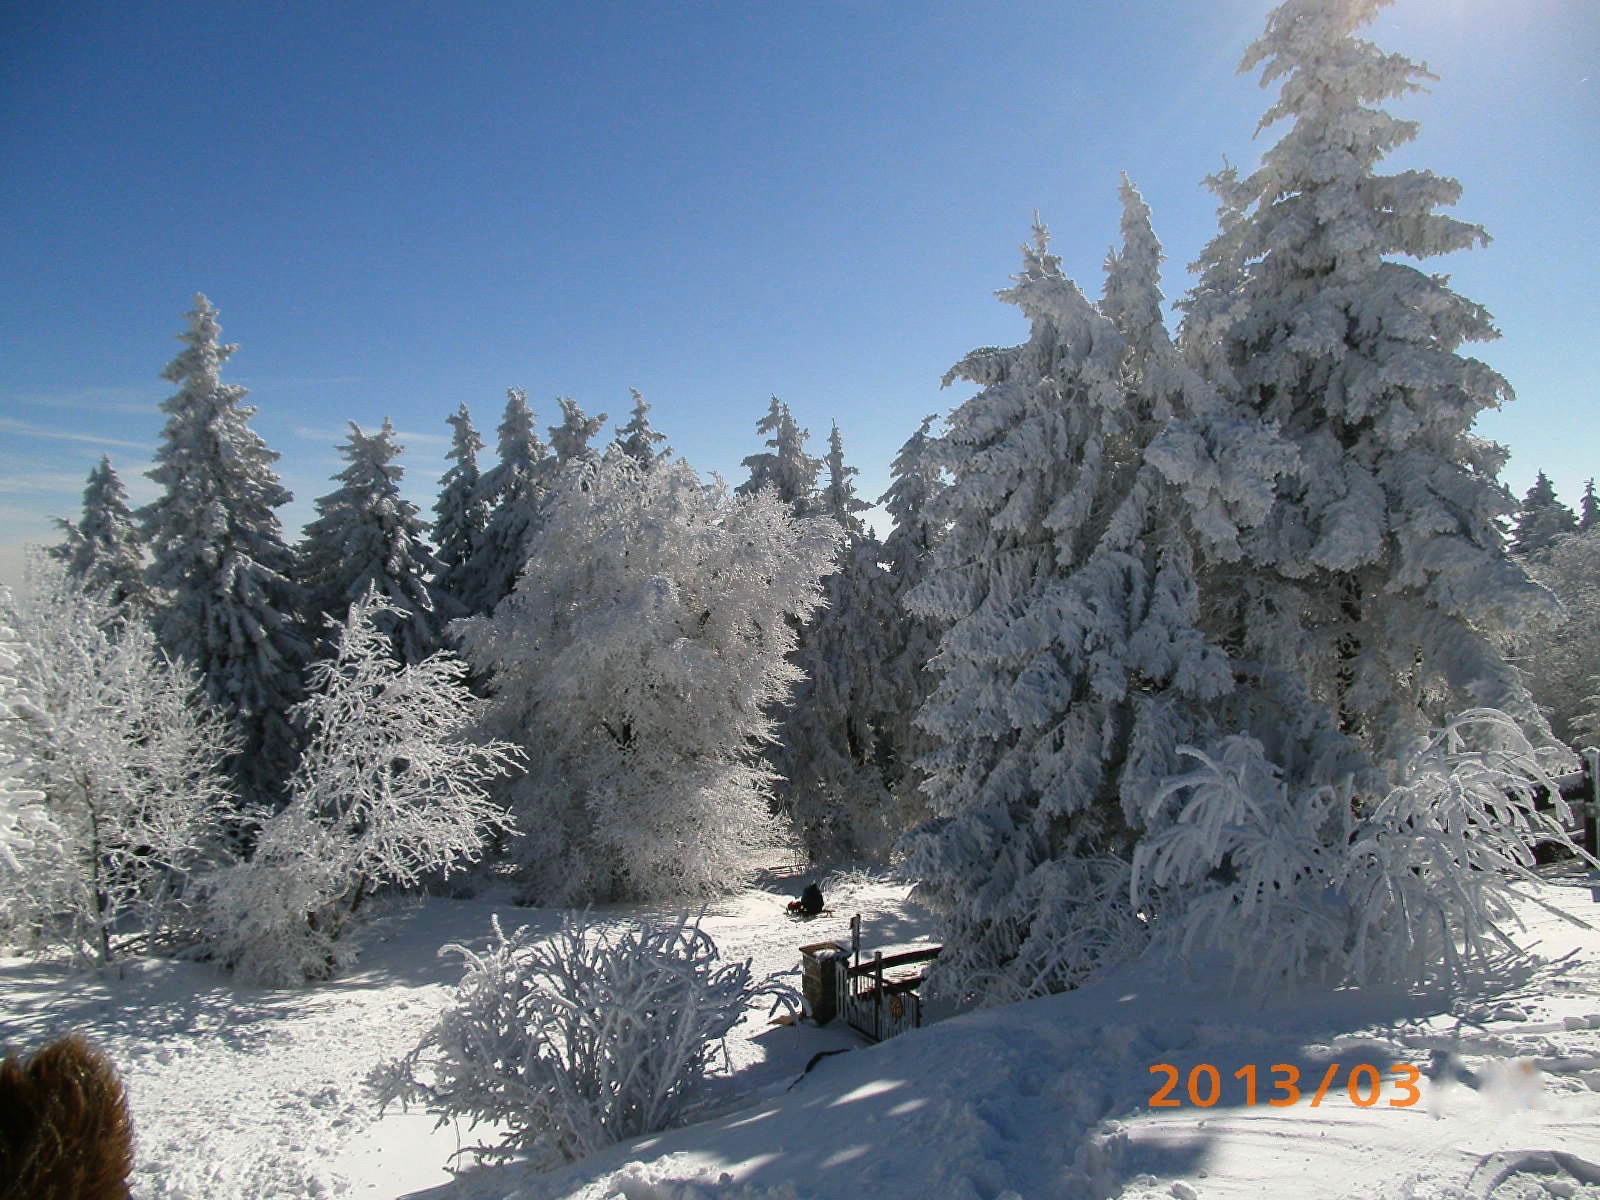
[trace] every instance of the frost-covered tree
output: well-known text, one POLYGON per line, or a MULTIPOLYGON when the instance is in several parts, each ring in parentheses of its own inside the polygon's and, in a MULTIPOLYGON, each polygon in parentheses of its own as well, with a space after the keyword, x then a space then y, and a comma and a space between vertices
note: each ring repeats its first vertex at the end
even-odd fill
POLYGON ((33 909, 34 898, 47 889, 28 877, 60 845, 61 831, 50 818, 43 790, 29 781, 31 762, 21 752, 23 722, 38 705, 24 689, 18 673, 26 650, 8 618, 15 604, 8 589, 0 589, 0 933, 8 936, 27 921, 33 909))
POLYGON ((757 434, 768 435, 765 442, 772 450, 745 457, 742 463, 749 471, 749 478, 735 490, 740 494, 752 494, 766 487, 774 488, 781 499, 799 516, 809 515, 814 501, 821 462, 804 451, 809 432, 798 426, 787 405, 774 396, 771 400, 768 413, 756 426, 757 434))
POLYGON ((440 491, 434 507, 435 517, 433 528, 437 569, 433 582, 436 592, 448 597, 464 614, 468 608, 464 598, 474 591, 470 574, 475 554, 479 553, 488 519, 488 508, 481 493, 478 456, 485 446, 474 427, 468 407, 464 403, 446 420, 452 429, 452 444, 447 456, 452 463, 440 481, 440 491))
POLYGON ((1487 242, 1483 229, 1439 213, 1461 194, 1458 183, 1420 168, 1382 175, 1380 161, 1415 137, 1417 126, 1376 106, 1419 89, 1427 71, 1356 36, 1388 0, 1288 0, 1275 9, 1241 65, 1280 89, 1259 127, 1288 126, 1249 176, 1224 183, 1224 209, 1234 215, 1202 258, 1226 284, 1204 305, 1213 381, 1276 428, 1298 451, 1298 469, 1279 477, 1273 512, 1245 542, 1250 568, 1218 603, 1230 611, 1235 653, 1299 681, 1380 769, 1452 711, 1487 704, 1536 721, 1517 673, 1504 659, 1504 633, 1545 604, 1545 596, 1506 555, 1498 523, 1510 501, 1496 477, 1505 452, 1471 432, 1476 415, 1511 398, 1510 386, 1486 365, 1459 352, 1464 343, 1496 337, 1489 313, 1449 289, 1446 279, 1397 260, 1426 258, 1487 242))
POLYGON ((78 522, 58 520, 66 535, 66 543, 51 552, 65 563, 70 576, 86 590, 106 593, 114 604, 137 616, 149 610, 149 592, 145 580, 144 544, 127 501, 126 491, 109 458, 104 456, 90 473, 84 493, 82 513, 78 522))
POLYGON ((1595 480, 1591 478, 1585 483, 1585 490, 1582 498, 1579 519, 1579 530, 1586 532, 1594 528, 1600 521, 1600 498, 1596 494, 1595 480))
POLYGON ((588 443, 607 421, 607 413, 601 413, 595 417, 588 417, 574 400, 567 398, 558 398, 558 404, 562 412, 562 424, 549 427, 550 449, 558 470, 577 458, 595 453, 588 443))
POLYGON ((1578 530, 1578 518, 1569 507, 1558 499, 1552 484, 1544 472, 1539 471, 1534 484, 1525 495, 1513 519, 1510 546, 1513 553, 1523 557, 1530 557, 1548 551, 1558 538, 1578 530))
POLYGON ((894 616, 890 589, 880 561, 881 545, 868 534, 846 539, 824 584, 824 604, 804 628, 794 660, 804 675, 785 716, 777 765, 784 778, 779 790, 781 806, 794 822, 813 861, 886 860, 896 839, 910 824, 891 795, 889 750, 879 730, 884 722, 876 676, 890 653, 889 625, 894 616))
POLYGON ((871 509, 871 505, 856 495, 854 477, 859 475, 859 469, 845 464, 840 430, 836 422, 831 427, 828 454, 823 461, 827 480, 816 500, 816 513, 836 521, 852 542, 862 540, 867 532, 859 514, 871 509))
POLYGON ((372 616, 402 661, 415 664, 440 646, 444 622, 462 613, 429 582, 438 569, 427 543, 417 507, 401 495, 402 468, 397 461, 402 449, 395 440, 393 425, 387 417, 379 431, 367 434, 354 421, 340 453, 350 464, 335 476, 342 486, 315 502, 319 517, 307 525, 299 556, 301 577, 313 611, 337 630, 351 605, 373 591, 385 602, 372 616))
POLYGON ((1151 791, 1179 766, 1178 746, 1212 741, 1214 712, 1234 691, 1234 664, 1204 627, 1197 548, 1238 538, 1228 512, 1260 516, 1270 496, 1269 480, 1289 456, 1264 430, 1239 421, 1230 426, 1245 448, 1231 458, 1214 455, 1202 433, 1177 423, 1203 418, 1220 422, 1213 396, 1173 348, 1160 317, 1159 250, 1138 193, 1125 184, 1124 246, 1110 261, 1103 312, 1063 275, 1042 228, 1024 252, 1024 270, 1001 298, 1020 307, 1033 329, 1024 346, 975 351, 949 373, 983 389, 951 414, 937 452, 951 482, 937 497, 936 512, 949 526, 909 604, 947 629, 935 665, 940 679, 918 720, 936 744, 923 763, 934 821, 908 838, 908 866, 946 920, 942 986, 995 999, 1072 987, 1112 956, 1135 952, 1140 941, 1126 874, 1151 791))
POLYGON ((914 765, 932 746, 914 718, 933 690, 934 674, 927 668, 938 648, 942 630, 938 624, 909 610, 905 598, 923 581, 934 547, 942 531, 932 515, 933 501, 943 485, 931 428, 940 417, 934 414, 926 416, 892 461, 890 486, 879 501, 894 523, 880 550, 884 574, 887 642, 883 659, 874 672, 875 706, 881 717, 879 735, 887 779, 902 815, 896 822, 908 826, 925 813, 919 786, 923 775, 914 765))
POLYGON ((816 496, 815 513, 832 521, 845 533, 832 572, 824 582, 824 603, 802 631, 794 659, 804 676, 786 716, 776 763, 785 781, 780 787, 780 805, 792 817, 813 859, 884 858, 903 828, 894 817, 888 788, 886 747, 880 742, 877 675, 889 653, 889 625, 894 615, 888 582, 880 562, 882 548, 858 515, 871 506, 856 497, 854 479, 859 470, 845 463, 841 432, 835 423, 830 436, 826 484, 816 496))
POLYGON ((21 784, 41 796, 39 808, 28 808, 18 823, 30 843, 15 871, 0 870, 7 922, 25 924, 103 963, 112 959, 116 939, 150 939, 161 933, 194 872, 217 852, 233 797, 221 764, 235 747, 233 727, 207 704, 191 671, 161 654, 147 625, 125 619, 106 593, 85 592, 55 563, 36 562, 22 596, 5 602, 0 621, 16 633, 9 649, 15 688, 0 736, 21 784))
POLYGON ((1600 668, 1600 530, 1593 529, 1562 538, 1526 564, 1530 575, 1553 594, 1562 606, 1561 618, 1530 631, 1518 642, 1519 660, 1534 699, 1548 715, 1553 733, 1570 744, 1580 744, 1597 736, 1585 719, 1600 668))
POLYGON ((614 439, 614 446, 647 467, 672 456, 672 449, 666 442, 666 436, 655 429, 650 423, 648 414, 651 407, 637 389, 630 389, 634 404, 629 422, 617 430, 614 439))
POLYGON ((794 645, 794 621, 810 614, 835 547, 832 523, 796 519, 774 491, 736 497, 705 483, 683 462, 646 469, 623 453, 569 467, 514 593, 490 616, 459 625, 465 656, 488 679, 494 703, 485 728, 522 746, 531 761, 530 773, 508 791, 521 838, 512 852, 522 861, 526 894, 542 903, 711 894, 737 885, 775 835, 766 804, 771 780, 757 752, 773 735, 770 707, 784 698, 798 675, 786 657, 794 645))
POLYGON ((529 541, 538 527, 546 485, 546 448, 534 428, 534 415, 528 405, 525 390, 512 387, 498 434, 499 463, 481 476, 479 497, 490 513, 469 571, 463 572, 468 583, 459 598, 471 614, 489 614, 512 589, 526 561, 529 541))
POLYGON ((202 294, 196 296, 184 348, 164 372, 180 389, 161 406, 168 417, 149 477, 164 490, 140 515, 152 558, 147 577, 158 598, 154 624, 161 644, 172 657, 187 661, 201 676, 208 698, 239 723, 244 744, 233 766, 248 802, 274 799, 294 762, 296 739, 284 716, 299 696, 300 672, 310 652, 300 621, 305 598, 293 579, 293 556, 283 540, 275 510, 292 499, 272 468, 279 456, 247 425, 255 409, 242 403, 247 389, 221 381, 221 369, 237 348, 221 342, 217 312, 202 294))
POLYGON ((484 706, 465 686, 466 667, 446 650, 415 663, 397 663, 379 620, 395 607, 371 590, 338 622, 333 654, 310 667, 311 694, 293 713, 309 732, 308 742, 290 782, 291 803, 263 826, 250 860, 218 873, 208 882, 212 948, 221 960, 260 983, 287 984, 328 976, 348 957, 340 939, 372 890, 385 885, 414 886, 434 871, 449 870, 480 855, 504 816, 488 795, 488 785, 511 770, 519 757, 511 745, 472 736, 484 706))

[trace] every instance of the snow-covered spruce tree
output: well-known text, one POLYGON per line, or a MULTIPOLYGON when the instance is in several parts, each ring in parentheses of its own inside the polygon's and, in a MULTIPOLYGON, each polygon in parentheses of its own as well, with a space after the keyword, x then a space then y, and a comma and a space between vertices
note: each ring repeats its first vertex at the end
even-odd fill
POLYGON ((0 872, 5 916, 104 964, 112 958, 116 939, 149 940, 163 933, 194 872, 217 853, 233 798, 222 764, 235 747, 233 728, 223 716, 206 704, 189 669, 162 654, 146 624, 127 620, 106 593, 84 592, 58 563, 33 562, 23 595, 0 612, 0 622, 16 632, 10 648, 17 691, 0 735, 23 785, 42 794, 42 813, 30 810, 21 824, 33 842, 16 873, 0 872))
POLYGON ((558 404, 562 412, 562 423, 549 428, 551 453, 554 457, 554 467, 558 470, 580 457, 596 454, 589 444, 607 420, 607 413, 602 413, 592 418, 588 417, 574 400, 567 398, 558 398, 558 404))
POLYGON ((90 472, 84 493, 82 513, 79 522, 58 521, 66 534, 66 544, 51 551, 65 563, 69 574, 86 590, 107 594, 112 603, 135 617, 142 617, 149 608, 149 591, 145 579, 144 545, 127 502, 126 490, 107 456, 102 457, 99 464, 90 472))
POLYGON ((465 663, 445 650, 415 663, 397 663, 381 621, 395 606, 370 590, 337 626, 333 655, 309 668, 312 694, 293 712, 309 739, 290 782, 291 804, 264 824, 250 860, 218 872, 208 880, 207 914, 212 948, 219 959, 253 981, 284 986, 330 975, 349 957, 344 935, 371 891, 384 885, 415 886, 433 872, 451 869, 482 854, 493 832, 503 824, 503 811, 488 798, 488 785, 512 770, 520 757, 512 745, 472 737, 484 705, 465 688, 465 663))
POLYGON ((466 582, 459 598, 471 614, 488 614, 510 593, 526 561, 528 543, 539 525, 547 479, 546 448, 537 433, 524 389, 512 388, 498 432, 499 463, 481 475, 479 497, 490 513, 479 546, 463 576, 466 582))
POLYGON ((1537 721, 1517 673, 1503 657, 1504 633, 1549 600, 1506 556, 1498 524, 1510 501, 1496 477, 1505 452, 1471 433, 1475 416, 1511 397, 1506 381, 1482 363, 1457 353, 1463 343, 1497 336, 1485 310, 1451 291, 1444 280, 1395 259, 1429 257, 1486 242, 1484 230, 1437 212, 1459 198, 1459 184, 1422 169, 1382 175, 1376 167, 1389 152, 1413 139, 1417 127, 1374 106, 1418 89, 1425 70, 1354 35, 1388 0, 1288 0, 1275 9, 1241 65, 1281 88, 1260 126, 1290 125, 1252 174, 1224 185, 1224 209, 1235 214, 1202 258, 1221 285, 1203 306, 1214 381, 1295 444, 1299 469, 1279 477, 1273 513, 1245 541, 1250 569, 1210 601, 1231 614, 1226 644, 1236 655, 1298 680, 1360 746, 1378 775, 1450 713, 1485 704, 1537 721))
POLYGON ((860 516, 873 506, 856 495, 854 477, 859 475, 859 469, 845 464, 841 433, 835 421, 831 427, 829 439, 829 453, 822 462, 828 479, 816 499, 817 514, 831 518, 839 525, 848 539, 859 542, 869 534, 860 516))
POLYGON ((221 368, 237 347, 221 343, 217 310, 197 294, 184 349, 164 371, 180 389, 163 404, 167 420, 149 477, 164 489, 161 496, 139 513, 152 558, 147 577, 156 597, 155 626, 161 646, 199 672, 208 698, 239 724, 243 744, 231 767, 247 802, 275 802, 295 759, 296 739, 284 715, 300 695, 300 672, 310 652, 299 617, 305 597, 293 580, 293 562, 274 510, 292 499, 271 468, 278 457, 247 424, 255 409, 242 403, 247 389, 220 381, 221 368))
POLYGON ((798 674, 786 657, 794 645, 794 621, 811 613, 835 547, 836 529, 829 521, 796 519, 773 490, 738 497, 705 483, 683 462, 645 468, 624 453, 570 466, 514 593, 490 616, 456 625, 472 667, 488 677, 493 699, 486 730, 520 744, 530 757, 530 773, 506 791, 521 837, 511 852, 522 862, 525 895, 546 904, 712 894, 737 885, 775 836, 767 802, 770 778, 757 753, 774 733, 769 708, 787 694, 798 674))
POLYGON ((984 389, 952 413, 936 451, 952 482, 938 496, 934 513, 948 524, 924 581, 908 598, 913 609, 947 628, 937 660, 938 684, 918 720, 937 744, 922 764, 935 820, 907 838, 907 862, 924 896, 944 913, 946 950, 936 974, 942 988, 1004 1001, 1074 986, 1108 961, 1137 951, 1145 933, 1130 895, 1129 865, 1151 793, 1180 765, 1178 746, 1214 738, 1212 711, 1234 691, 1233 664, 1203 628, 1195 529, 1203 523, 1213 546, 1238 536, 1228 512, 1259 515, 1289 454, 1259 427, 1236 426, 1249 451, 1220 461, 1194 429, 1174 435, 1174 422, 1208 416, 1214 398, 1173 349, 1160 318, 1159 253, 1142 200, 1125 185, 1124 249, 1111 258, 1104 313, 1064 276, 1041 228, 1005 301, 1019 306, 1033 325, 1028 344, 973 352, 950 372, 984 389))
POLYGON ((1270 512, 1243 532, 1238 562, 1210 565, 1201 582, 1207 629, 1232 656, 1236 690, 1217 707, 1220 742, 1181 747, 1200 767, 1168 778, 1143 807, 1145 831, 1134 850, 1132 894, 1160 918, 1157 927, 1187 948, 1209 943, 1263 982, 1311 976, 1453 982, 1503 948, 1509 878, 1526 875, 1533 840, 1565 836, 1533 803, 1555 750, 1533 746, 1516 724, 1540 737, 1542 724, 1505 653, 1509 632, 1549 607, 1549 597, 1507 558, 1498 523, 1511 504, 1495 477, 1505 454, 1471 434, 1475 414, 1510 395, 1492 370, 1457 353, 1463 342, 1494 336, 1487 313, 1393 256, 1428 257, 1486 240, 1482 230, 1436 213, 1460 188, 1424 170, 1379 176, 1375 165, 1416 130, 1372 106, 1415 89, 1424 71, 1353 36, 1384 0, 1287 0, 1244 60, 1282 88, 1262 127, 1290 117, 1293 124, 1250 177, 1219 176, 1225 227, 1201 259, 1208 291, 1191 299, 1189 351, 1220 391, 1295 447, 1294 464, 1278 475, 1270 512))
POLYGON ((943 485, 930 432, 939 415, 925 416, 917 431, 902 445, 891 466, 891 484, 880 500, 894 524, 881 549, 887 610, 885 655, 874 674, 875 706, 882 719, 878 732, 888 781, 899 815, 894 822, 908 828, 927 814, 920 790, 922 774, 914 765, 932 746, 914 719, 932 691, 935 676, 927 667, 937 650, 943 629, 930 619, 910 611, 905 599, 922 581, 941 530, 931 516, 933 498, 943 485))
POLYGON ((1590 530, 1600 523, 1600 498, 1596 494, 1595 480, 1591 478, 1585 483, 1585 490, 1582 498, 1579 519, 1579 530, 1585 532, 1590 530))
POLYGON ((654 466, 657 462, 671 457, 672 449, 666 442, 666 436, 655 429, 650 423, 648 414, 651 407, 637 389, 630 389, 634 404, 629 422, 616 430, 614 445, 622 452, 627 454, 646 467, 654 466))
POLYGON ((860 518, 870 506, 856 496, 853 478, 859 471, 845 463, 840 430, 833 425, 826 462, 827 482, 817 495, 815 512, 846 531, 832 572, 824 583, 825 602, 803 629, 794 658, 804 677, 787 712, 778 753, 780 806, 792 817, 813 860, 884 859, 905 827, 895 821, 888 790, 886 748, 880 743, 877 674, 889 653, 889 624, 894 615, 888 582, 880 562, 882 548, 860 518))
POLYGON ((756 426, 757 433, 768 435, 766 443, 772 450, 748 456, 741 462, 749 471, 749 478, 735 490, 740 494, 749 495, 771 486, 798 517, 809 515, 813 506, 821 463, 804 449, 810 433, 799 427, 787 406, 775 396, 771 400, 768 413, 756 426))
POLYGON ((1563 614, 1556 622, 1532 629, 1518 641, 1518 660, 1533 698, 1548 715, 1555 736, 1576 747, 1595 735, 1582 719, 1594 689, 1594 677, 1600 670, 1600 528, 1564 537, 1526 563, 1530 575, 1553 594, 1562 606, 1563 614))
POLYGON ((340 453, 350 464, 334 477, 343 485, 315 502, 319 517, 307 525, 299 554, 300 573, 311 611, 337 632, 352 604, 374 591, 385 603, 371 615, 378 628, 389 637, 401 662, 416 663, 441 646, 444 622, 462 614, 448 598, 441 597, 430 582, 437 568, 415 505, 401 496, 402 467, 396 461, 402 449, 395 441, 393 425, 387 417, 379 431, 369 434, 353 421, 340 453))
POLYGON ((1559 500, 1552 484, 1543 471, 1538 471, 1534 484, 1525 495, 1513 519, 1510 546, 1512 553, 1524 558, 1533 557, 1549 550, 1559 537, 1578 531, 1578 518, 1570 508, 1559 500))
POLYGON ((464 614, 470 611, 464 598, 473 591, 470 573, 474 556, 479 552, 488 518, 488 508, 481 493, 478 455, 485 447, 472 422, 468 407, 464 403, 446 420, 452 429, 452 444, 447 456, 453 462, 440 481, 440 491, 434 507, 435 517, 433 528, 437 569, 433 582, 435 592, 447 597, 464 614))

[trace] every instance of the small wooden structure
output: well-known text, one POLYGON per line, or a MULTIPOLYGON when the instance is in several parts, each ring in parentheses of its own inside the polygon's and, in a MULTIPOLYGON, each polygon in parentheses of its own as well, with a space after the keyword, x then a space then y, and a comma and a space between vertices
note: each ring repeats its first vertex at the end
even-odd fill
POLYGON ((816 1023, 825 1024, 841 1013, 851 1027, 874 1043, 922 1025, 923 1005, 919 989, 926 976, 926 965, 938 956, 942 947, 930 946, 885 956, 880 950, 863 962, 861 948, 861 919, 859 913, 851 918, 851 947, 847 949, 834 941, 802 947, 802 988, 816 1023))

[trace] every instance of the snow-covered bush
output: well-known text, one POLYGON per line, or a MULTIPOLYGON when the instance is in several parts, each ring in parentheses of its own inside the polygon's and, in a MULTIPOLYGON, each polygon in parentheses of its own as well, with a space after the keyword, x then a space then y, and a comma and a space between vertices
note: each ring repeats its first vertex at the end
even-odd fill
POLYGON ((737 885, 775 837, 767 806, 770 777, 757 752, 773 735, 772 706, 787 694, 798 673, 786 657, 795 642, 793 622, 812 611, 839 532, 830 521, 796 518, 773 489, 742 497, 705 483, 683 462, 645 467, 625 453, 611 452, 602 460, 576 460, 554 491, 516 589, 492 614, 453 625, 472 667, 488 677, 493 700, 485 728, 525 748, 533 770, 506 789, 518 828, 525 894, 543 904, 708 895, 737 885))
POLYGON ((0 918, 6 929, 64 943, 102 963, 112 958, 116 937, 148 938, 162 932, 195 872, 215 853, 234 798, 221 766, 237 744, 231 726, 200 696, 197 678, 161 653, 149 628, 126 615, 107 593, 82 592, 61 564, 38 558, 20 597, 0 593, 0 622, 15 633, 6 651, 12 662, 0 742, 17 786, 5 836, 20 852, 0 857, 0 918))
POLYGON ((1129 887, 1136 903, 1159 918, 1164 936, 1184 954, 1210 948, 1233 953, 1236 968, 1248 983, 1264 986, 1338 970, 1345 933, 1344 909, 1331 892, 1342 869, 1351 805, 1348 787, 1322 786, 1296 792, 1254 737, 1234 736, 1222 740, 1214 756, 1186 746, 1183 752, 1197 763, 1193 770, 1173 778, 1152 796, 1145 813, 1148 831, 1135 850, 1129 887))
POLYGON ((1507 714, 1486 709, 1464 712, 1415 744, 1396 766, 1391 786, 1380 796, 1363 802, 1348 783, 1295 792, 1253 738, 1229 737, 1214 757, 1189 749, 1197 768, 1171 781, 1149 804, 1150 831, 1135 853, 1131 885, 1135 902, 1154 917, 1162 943, 1182 954, 1217 952, 1244 984, 1264 990, 1288 981, 1458 985, 1475 969, 1516 948, 1506 934, 1518 880, 1533 880, 1533 846, 1547 840, 1572 846, 1564 827, 1573 819, 1549 773, 1556 755, 1536 748, 1507 714))
POLYGON ((412 665, 398 663, 375 620, 396 610, 370 590, 338 624, 334 655, 312 667, 313 693, 293 714, 311 733, 290 784, 291 804, 263 825, 251 860, 219 873, 211 882, 209 908, 214 952, 246 977, 263 983, 288 984, 331 974, 342 962, 334 946, 371 889, 387 883, 413 887, 428 874, 476 857, 503 820, 503 812, 487 797, 486 784, 510 770, 519 754, 507 743, 470 741, 483 704, 465 688, 465 664, 443 651, 412 665))
POLYGON ((373 1082, 382 1102, 422 1100, 445 1120, 456 1115, 502 1127, 501 1151, 526 1151, 543 1164, 576 1159, 620 1140, 665 1128, 685 1114, 727 1034, 756 999, 766 996, 795 1007, 799 999, 786 984, 754 980, 749 961, 722 962, 712 938, 688 915, 663 924, 644 921, 607 930, 583 914, 566 919, 559 934, 542 939, 521 927, 507 937, 496 918, 492 941, 482 953, 454 944, 442 949, 463 957, 467 968, 452 1005, 412 1053, 374 1073, 373 1082))
POLYGON ((1554 841, 1577 851, 1564 829, 1574 820, 1548 772, 1560 756, 1535 747, 1507 714, 1482 708, 1461 713, 1415 746, 1400 762, 1392 791, 1361 818, 1346 854, 1341 889, 1351 913, 1347 974, 1357 980, 1437 980, 1449 984, 1515 947, 1505 931, 1516 919, 1512 902, 1517 882, 1534 880, 1534 845, 1554 841), (1537 807, 1548 796, 1548 808, 1537 807))

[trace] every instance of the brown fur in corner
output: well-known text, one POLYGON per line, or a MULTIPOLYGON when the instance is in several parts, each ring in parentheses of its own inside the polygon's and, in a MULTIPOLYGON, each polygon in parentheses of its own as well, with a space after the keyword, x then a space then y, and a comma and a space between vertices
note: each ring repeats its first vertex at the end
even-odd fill
POLYGON ((0 1200, 129 1200, 128 1178, 133 1164, 133 1136, 123 1087, 108 1057, 76 1033, 49 1044, 30 1055, 12 1054, 0 1065, 0 1200))

